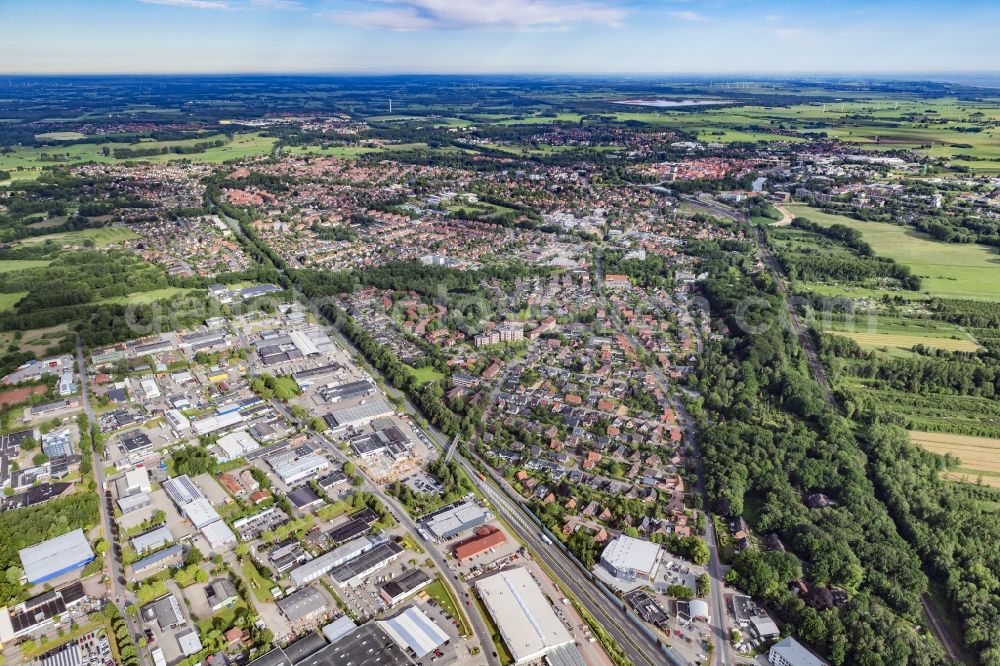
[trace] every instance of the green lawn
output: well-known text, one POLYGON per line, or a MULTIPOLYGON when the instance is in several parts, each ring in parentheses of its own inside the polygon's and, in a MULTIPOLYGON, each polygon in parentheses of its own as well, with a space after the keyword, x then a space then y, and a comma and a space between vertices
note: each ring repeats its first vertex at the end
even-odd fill
POLYGON ((47 266, 50 262, 50 260, 0 260, 0 273, 4 273, 26 269, 47 266))
POLYGON ((838 215, 828 214, 804 204, 787 204, 792 215, 804 217, 823 225, 841 224, 859 230, 879 255, 890 257, 912 269, 914 273, 922 278, 922 290, 933 296, 982 300, 1000 300, 1000 254, 987 246, 937 242, 906 227, 884 223, 864 222, 838 215))
POLYGON ((32 245, 42 243, 51 240, 62 245, 78 245, 88 239, 93 240, 96 247, 101 247, 127 240, 138 238, 136 234, 126 227, 114 226, 112 227, 104 227, 36 236, 25 238, 18 242, 23 245, 32 245))
POLYGON ((148 304, 156 301, 169 299, 176 295, 194 291, 194 289, 173 287, 168 287, 164 288, 143 292, 135 292, 127 295, 114 297, 103 299, 97 302, 104 303, 135 304, 148 304))
POLYGON ((438 575, 437 579, 425 588, 426 593, 437 602, 443 611, 454 620, 459 622, 458 630, 460 635, 467 636, 471 634, 468 623, 462 610, 458 607, 458 603, 445 585, 440 575, 438 575))
POLYGON ((19 300, 28 294, 28 292, 24 291, 22 292, 4 293, 0 293, 0 312, 12 309, 19 300))
POLYGON ((241 570, 244 577, 255 598, 259 601, 266 603, 272 603, 274 599, 269 590, 275 586, 275 582, 266 579, 260 575, 252 563, 248 562, 244 562, 241 570))
POLYGON ((424 383, 429 382, 438 381, 445 378, 445 374, 441 373, 431 366, 427 366, 420 368, 415 368, 409 365, 405 365, 406 370, 419 381, 424 383))

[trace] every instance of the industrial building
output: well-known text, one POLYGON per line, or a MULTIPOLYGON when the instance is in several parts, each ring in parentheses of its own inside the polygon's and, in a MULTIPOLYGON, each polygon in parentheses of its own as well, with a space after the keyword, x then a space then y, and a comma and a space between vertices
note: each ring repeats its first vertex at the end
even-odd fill
POLYGON ((237 540, 235 535, 221 518, 201 491, 188 475, 183 475, 163 481, 162 488, 178 508, 183 515, 196 529, 200 531, 212 549, 216 550, 231 544, 235 544, 237 540))
POLYGON ((354 405, 335 408, 323 417, 330 429, 335 430, 340 430, 351 426, 360 427, 378 418, 392 415, 395 411, 392 405, 383 398, 379 397, 354 405))
POLYGON ((118 497, 121 498, 138 494, 151 492, 151 486, 148 473, 144 468, 138 468, 129 471, 114 480, 118 497))
POLYGON ((336 567, 375 547, 378 543, 366 537, 360 537, 317 557, 294 569, 290 573, 290 577, 295 585, 300 587, 324 575, 336 567))
POLYGON ((402 649, 406 651, 415 659, 421 659, 449 641, 448 635, 418 608, 411 606, 392 616, 376 622, 402 649))
POLYGON ((308 661, 310 666, 343 666, 347 664, 354 666, 411 666, 415 663, 399 645, 386 632, 378 623, 368 622, 310 657, 308 661))
POLYGON ((792 637, 787 637, 772 646, 768 655, 770 662, 773 666, 829 666, 826 662, 814 654, 802 644, 792 637))
POLYGON ((326 602, 322 594, 312 586, 306 586, 276 602, 277 606, 290 622, 294 624, 306 622, 326 612, 327 608, 326 602))
POLYGON ((186 623, 179 601, 173 594, 166 594, 140 609, 141 618, 148 624, 156 623, 162 632, 186 623))
POLYGON ((527 569, 518 566, 475 581, 475 588, 491 616, 514 659, 514 664, 523 664, 539 660, 557 648, 574 643, 574 639, 553 611, 550 603, 545 597, 527 569))
POLYGON ((495 527, 487 525, 477 529, 474 536, 458 544, 454 549, 455 558, 460 561, 474 557, 493 548, 505 544, 507 540, 505 534, 499 529, 495 527))
POLYGON ((339 588, 360 586, 367 576, 389 564, 400 556, 404 552, 402 547, 392 541, 386 541, 333 568, 329 573, 330 578, 339 588))
POLYGON ((46 626, 83 601, 86 597, 82 582, 75 582, 61 588, 48 591, 27 600, 11 609, 10 616, 4 608, 0 615, 0 621, 9 620, 9 635, 5 636, 8 628, 3 626, 3 633, 0 633, 0 642, 8 642, 14 638, 29 634, 41 627, 46 626))
POLYGON ((220 437, 216 442, 215 446, 221 451, 221 455, 216 456, 220 462, 226 462, 243 457, 247 454, 260 448, 259 443, 245 430, 236 430, 220 437))
POLYGON ((354 453, 366 461, 381 455, 387 456, 396 460, 401 459, 409 455, 413 445, 404 434, 394 425, 384 429, 377 430, 371 433, 359 435, 350 439, 349 444, 354 453))
POLYGON ((380 594, 389 606, 394 606, 431 583, 431 577, 421 569, 410 569, 410 570, 385 583, 381 587, 380 594))
POLYGON ((296 451, 286 451, 267 458, 267 462, 272 468, 274 472, 286 485, 291 486, 307 481, 318 476, 329 468, 330 462, 324 457, 311 452, 301 455, 296 451))
POLYGON ((607 544, 601 556, 601 565, 610 573, 617 578, 624 581, 633 581, 637 579, 650 580, 654 578, 662 557, 662 551, 659 545, 650 542, 622 535, 607 544))
POLYGON ((41 583, 83 567, 94 559, 94 554, 81 528, 34 545, 20 550, 19 554, 25 578, 32 584, 41 583))
POLYGON ((448 539, 456 535, 484 524, 490 516, 488 512, 472 500, 466 500, 442 508, 422 518, 421 522, 434 538, 439 541, 448 539))
POLYGON ((180 507, 181 511, 185 517, 195 528, 200 530, 209 524, 220 521, 220 517, 211 504, 206 498, 199 498, 180 507))
POLYGON ((174 541, 174 537, 167 527, 164 525, 136 536, 131 539, 131 544, 133 548, 137 553, 141 554, 147 551, 151 551, 174 541))
POLYGON ((358 627, 349 616, 344 615, 333 622, 322 627, 322 634, 329 643, 335 643, 341 638, 353 632, 358 627))
POLYGON ((121 497, 116 501, 123 514, 128 514, 141 509, 152 505, 152 501, 150 497, 147 493, 140 493, 121 497))
POLYGON ((223 520, 215 520, 202 527, 200 531, 212 550, 219 550, 227 546, 237 543, 237 537, 223 520))
POLYGON ((199 436, 212 433, 224 429, 233 427, 243 422, 244 418, 242 414, 238 411, 233 411, 227 413, 208 416, 191 422, 191 426, 195 434, 199 436))
POLYGON ((145 578, 161 571, 169 567, 180 563, 183 559, 183 548, 176 544, 153 553, 148 556, 136 561, 131 565, 136 578, 145 578))

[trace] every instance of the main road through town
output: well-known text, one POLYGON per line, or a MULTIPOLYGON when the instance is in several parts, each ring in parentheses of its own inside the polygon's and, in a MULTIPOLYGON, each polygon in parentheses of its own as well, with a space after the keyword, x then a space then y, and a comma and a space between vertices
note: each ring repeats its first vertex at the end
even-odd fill
MULTIPOLYGON (((118 558, 118 544, 113 527, 113 515, 108 510, 105 492, 106 477, 104 469, 103 451, 94 451, 92 457, 92 466, 99 497, 99 508, 103 535, 109 547, 105 555, 110 563, 110 579, 109 589, 111 596, 109 603, 115 604, 126 619, 131 633, 138 643, 139 630, 133 618, 123 611, 123 605, 129 602, 131 594, 121 583, 123 567, 118 558)), ((91 427, 99 428, 97 416, 90 399, 87 370, 84 357, 81 337, 78 334, 76 345, 76 357, 80 379, 81 399, 91 427)), ((138 650, 140 664, 144 665, 148 663, 145 650, 138 650)), ((82 440, 85 433, 80 433, 82 440)))

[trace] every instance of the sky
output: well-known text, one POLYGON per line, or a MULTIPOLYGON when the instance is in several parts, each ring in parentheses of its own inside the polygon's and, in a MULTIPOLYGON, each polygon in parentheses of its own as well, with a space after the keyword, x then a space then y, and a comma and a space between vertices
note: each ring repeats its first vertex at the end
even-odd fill
POLYGON ((616 73, 631 74, 995 72, 1000 69, 1000 2, 994 0, 485 0, 0 0, 0 73, 616 73))

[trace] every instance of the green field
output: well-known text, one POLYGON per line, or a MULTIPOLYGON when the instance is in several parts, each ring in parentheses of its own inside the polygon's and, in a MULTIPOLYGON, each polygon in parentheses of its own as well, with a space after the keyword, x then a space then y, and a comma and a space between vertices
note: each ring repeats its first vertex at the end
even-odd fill
POLYGON ((142 141, 130 144, 122 143, 93 144, 89 143, 73 143, 39 147, 17 147, 12 152, 0 155, 0 170, 9 171, 12 180, 37 178, 45 166, 80 164, 89 162, 102 163, 119 163, 125 161, 138 161, 159 163, 186 159, 194 162, 217 163, 270 153, 275 142, 274 138, 262 137, 259 133, 236 134, 225 145, 208 149, 203 152, 187 154, 169 153, 125 160, 116 159, 113 154, 105 155, 104 149, 111 151, 121 148, 140 149, 190 146, 200 143, 224 139, 226 135, 209 135, 193 139, 173 141, 142 141))
POLYGON ((49 132, 35 135, 35 139, 42 141, 69 141, 82 139, 86 138, 86 135, 79 132, 69 131, 57 131, 53 132, 49 132))
POLYGON ((0 293, 0 312, 6 311, 12 309, 19 300, 28 294, 28 292, 0 293))
POLYGON ((46 242, 50 240, 61 245, 78 245, 88 239, 93 240, 96 247, 102 247, 123 241, 138 238, 136 234, 127 228, 115 226, 89 229, 78 231, 66 232, 30 237, 23 239, 18 243, 25 245, 32 245, 46 242))
POLYGON ((935 348, 956 351, 975 352, 981 348, 972 337, 956 325, 946 322, 928 319, 878 316, 869 317, 860 313, 852 320, 835 320, 818 322, 820 330, 854 339, 863 349, 888 351, 903 350, 907 351, 919 344, 935 348))
POLYGON ((15 271, 31 268, 46 266, 50 263, 50 260, 0 260, 0 274, 15 271))
POLYGON ((414 378, 423 383, 438 381, 444 379, 445 375, 441 373, 431 366, 427 366, 420 368, 415 368, 405 364, 406 371, 411 374, 414 378))
POLYGON ((788 204, 787 208, 796 216, 804 217, 823 225, 841 224, 861 231, 865 239, 879 255, 890 257, 911 268, 914 273, 922 278, 922 290, 932 296, 984 300, 1000 300, 1000 254, 987 246, 938 242, 905 227, 884 223, 858 221, 844 216, 829 214, 803 204, 788 204))
POLYGON ((172 287, 142 292, 137 292, 122 296, 114 297, 100 300, 99 303, 140 304, 148 304, 156 301, 169 299, 179 294, 190 292, 195 290, 186 288, 172 287))

